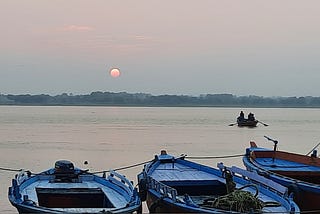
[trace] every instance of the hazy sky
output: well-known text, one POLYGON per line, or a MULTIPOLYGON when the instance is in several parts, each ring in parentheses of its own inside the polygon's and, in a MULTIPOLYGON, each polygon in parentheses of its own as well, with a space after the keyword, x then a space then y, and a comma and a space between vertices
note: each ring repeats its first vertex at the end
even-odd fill
POLYGON ((63 93, 86 94, 96 91, 101 91, 138 93, 192 95, 223 93, 231 93, 237 95, 279 96, 320 96, 320 0, 274 0, 258 1, 236 0, 232 1, 224 0, 130 0, 126 1, 116 0, 0 0, 0 94, 47 94, 54 95, 63 93), (121 76, 116 78, 110 76, 109 71, 113 66, 121 69, 121 76))

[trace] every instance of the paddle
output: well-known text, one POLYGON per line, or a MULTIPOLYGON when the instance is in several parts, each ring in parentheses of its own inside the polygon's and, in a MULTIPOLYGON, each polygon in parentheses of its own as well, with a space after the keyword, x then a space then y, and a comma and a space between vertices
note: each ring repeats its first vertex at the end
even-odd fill
POLYGON ((273 151, 274 151, 273 155, 272 160, 274 163, 275 155, 277 148, 278 141, 276 140, 274 140, 266 136, 264 136, 267 140, 272 141, 274 143, 274 147, 273 151))
POLYGON ((271 141, 275 144, 278 144, 278 141, 270 138, 271 137, 265 136, 264 136, 267 140, 271 141))
POLYGON ((265 126, 269 126, 269 125, 264 123, 260 121, 257 122, 260 123, 264 125, 265 126))
POLYGON ((238 123, 232 123, 234 124, 229 124, 229 126, 233 126, 237 124, 238 123))
POLYGON ((313 152, 320 144, 319 142, 317 145, 313 147, 311 151, 306 154, 306 156, 307 156, 313 152))

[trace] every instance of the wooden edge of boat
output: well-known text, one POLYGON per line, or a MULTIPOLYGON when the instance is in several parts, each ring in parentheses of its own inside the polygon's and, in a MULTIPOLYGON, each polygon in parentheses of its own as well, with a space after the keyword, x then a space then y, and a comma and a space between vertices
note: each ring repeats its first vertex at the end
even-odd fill
POLYGON ((247 155, 252 159, 261 158, 269 158, 280 159, 288 161, 295 162, 307 165, 313 166, 320 167, 320 158, 317 157, 313 155, 307 156, 308 155, 297 154, 289 152, 281 151, 275 151, 267 149, 257 147, 257 146, 254 142, 250 142, 251 147, 250 151, 247 155))

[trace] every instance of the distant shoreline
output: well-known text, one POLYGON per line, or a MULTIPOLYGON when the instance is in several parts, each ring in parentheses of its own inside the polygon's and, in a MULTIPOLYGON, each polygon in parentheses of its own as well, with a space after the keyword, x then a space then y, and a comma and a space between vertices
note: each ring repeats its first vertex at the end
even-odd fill
POLYGON ((35 95, 26 94, 18 95, 7 94, 9 95, 0 94, 0 105, 29 106, 111 106, 134 107, 219 107, 242 108, 320 108, 320 97, 314 97, 310 96, 302 97, 265 97, 252 95, 246 96, 238 96, 230 94, 206 94, 198 96, 176 95, 154 95, 142 93, 133 93, 121 92, 117 93, 111 92, 101 92, 99 91, 84 95, 74 95, 64 93, 60 95, 53 96, 45 94, 35 95))

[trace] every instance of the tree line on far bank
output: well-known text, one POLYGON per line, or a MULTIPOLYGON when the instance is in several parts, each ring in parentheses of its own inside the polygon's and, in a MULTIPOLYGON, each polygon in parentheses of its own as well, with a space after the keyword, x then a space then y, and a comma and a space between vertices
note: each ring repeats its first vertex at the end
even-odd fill
POLYGON ((265 97, 252 95, 246 96, 238 96, 230 94, 206 94, 198 96, 178 95, 153 95, 144 93, 110 92, 102 92, 98 91, 83 95, 76 95, 64 93, 60 95, 51 96, 46 94, 34 95, 26 94, 18 95, 6 94, 8 95, 0 94, 0 105, 48 105, 46 106, 55 105, 80 105, 107 106, 190 106, 225 107, 301 107, 316 108, 320 107, 320 97, 314 97, 310 96, 302 97, 265 97))

